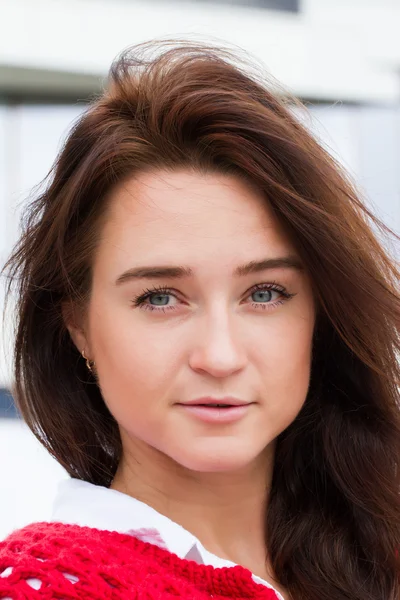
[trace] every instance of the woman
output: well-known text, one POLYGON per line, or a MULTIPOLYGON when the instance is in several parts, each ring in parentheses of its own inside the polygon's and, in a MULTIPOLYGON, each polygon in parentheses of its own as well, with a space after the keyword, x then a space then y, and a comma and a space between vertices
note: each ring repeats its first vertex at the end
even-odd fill
POLYGON ((13 533, 0 547, 0 598, 258 598, 288 600, 393 600, 399 597, 399 560, 395 550, 400 538, 399 475, 399 316, 398 271, 373 234, 370 225, 385 229, 365 208, 337 164, 304 129, 280 99, 220 50, 182 43, 153 52, 152 44, 126 51, 112 67, 109 86, 77 122, 59 156, 46 191, 30 207, 24 232, 8 266, 18 293, 18 324, 15 349, 15 393, 21 412, 32 431, 72 477, 61 487, 51 523, 33 524, 13 533))

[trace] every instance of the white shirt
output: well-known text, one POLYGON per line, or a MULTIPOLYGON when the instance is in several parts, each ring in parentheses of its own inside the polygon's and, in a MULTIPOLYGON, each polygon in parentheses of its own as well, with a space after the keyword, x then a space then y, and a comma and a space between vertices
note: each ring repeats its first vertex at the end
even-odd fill
MULTIPOLYGON (((141 501, 120 492, 74 479, 70 479, 60 482, 54 505, 52 521, 65 523, 128 534, 145 541, 166 549, 181 558, 216 567, 234 567, 236 563, 221 558, 207 551, 196 537, 178 524, 141 501)), ((284 600, 282 596, 272 585, 261 578, 253 574, 254 581, 274 590, 279 600, 284 600)))

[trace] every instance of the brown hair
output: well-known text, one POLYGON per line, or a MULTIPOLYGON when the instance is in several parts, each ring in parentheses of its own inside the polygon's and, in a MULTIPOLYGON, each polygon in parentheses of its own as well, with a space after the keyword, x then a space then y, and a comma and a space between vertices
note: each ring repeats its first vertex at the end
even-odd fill
POLYGON ((310 386, 304 407, 293 423, 278 437, 272 487, 264 526, 269 555, 276 576, 296 600, 393 600, 399 598, 399 558, 395 550, 400 542, 399 465, 400 420, 399 413, 400 366, 398 361, 400 320, 399 271, 372 232, 371 225, 382 233, 395 235, 365 207, 339 167, 295 117, 280 97, 224 50, 185 43, 141 45, 123 53, 111 67, 108 89, 90 105, 74 126, 54 166, 47 189, 29 206, 23 234, 7 266, 17 289, 17 327, 15 349, 15 394, 21 413, 36 436, 71 476, 108 486, 120 459, 121 445, 117 424, 107 409, 95 380, 89 374, 65 327, 61 312, 64 302, 83 303, 91 287, 91 258, 96 246, 96 235, 110 189, 123 179, 142 169, 184 167, 233 173, 252 181, 265 195, 266 201, 289 231, 311 277, 319 309, 315 334, 310 386))

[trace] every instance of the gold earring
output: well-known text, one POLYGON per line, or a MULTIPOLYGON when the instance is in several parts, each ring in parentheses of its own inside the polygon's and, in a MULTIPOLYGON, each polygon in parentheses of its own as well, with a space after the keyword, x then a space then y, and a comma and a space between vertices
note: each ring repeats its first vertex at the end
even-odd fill
POLYGON ((82 356, 86 362, 86 365, 89 371, 92 372, 93 372, 93 368, 95 364, 95 362, 94 361, 90 361, 88 357, 86 355, 84 349, 81 354, 82 354, 82 356))

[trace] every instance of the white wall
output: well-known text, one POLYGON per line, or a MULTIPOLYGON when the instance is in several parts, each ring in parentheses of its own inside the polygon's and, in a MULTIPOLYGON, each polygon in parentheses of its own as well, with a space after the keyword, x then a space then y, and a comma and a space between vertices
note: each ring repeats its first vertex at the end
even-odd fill
POLYGON ((318 135, 331 153, 338 158, 353 179, 368 205, 384 222, 400 234, 400 160, 400 108, 365 107, 349 106, 327 106, 321 105, 312 107, 314 133, 318 135))
MULTIPOLYGON (((18 237, 21 210, 29 198, 38 194, 38 186, 48 173, 67 133, 76 117, 81 113, 83 107, 76 105, 64 105, 27 106, 22 105, 11 107, 0 107, 0 234, 0 266, 4 263, 18 237)), ((10 380, 10 364, 12 332, 12 321, 10 319, 0 326, 0 387, 8 385, 10 380)), ((0 285, 0 320, 4 299, 4 280, 0 285)))
POLYGON ((6 419, 0 420, 0 540, 13 530, 31 522, 49 519, 58 483, 68 477, 65 471, 48 454, 24 424, 18 420, 6 419))
POLYGON ((208 39, 212 36, 239 46, 249 51, 262 60, 273 75, 300 96, 346 100, 398 102, 400 98, 399 81, 400 53, 400 37, 397 32, 400 21, 400 3, 396 0, 301 0, 301 13, 297 14, 215 3, 183 2, 169 0, 53 0, 0 0, 0 65, 52 69, 63 71, 104 75, 114 57, 123 47, 156 37, 200 35, 208 39))
MULTIPOLYGON (((6 164, 5 160, 6 154, 6 108, 0 105, 0 265, 4 264, 3 263, 9 248, 7 237, 7 225, 6 216, 7 204, 9 200, 6 188, 5 178, 6 168, 6 164)), ((0 336, 0 357, 4 355, 4 347, 1 347, 5 340, 2 323, 1 314, 0 317, 0 331, 3 334, 0 336)), ((4 301, 4 284, 0 279, 0 311, 4 301)), ((2 372, 2 367, 5 368, 4 361, 0 359, 0 383, 6 379, 6 372, 2 372)))

